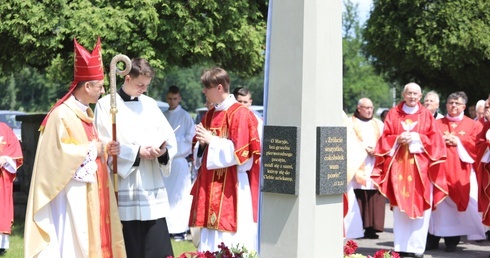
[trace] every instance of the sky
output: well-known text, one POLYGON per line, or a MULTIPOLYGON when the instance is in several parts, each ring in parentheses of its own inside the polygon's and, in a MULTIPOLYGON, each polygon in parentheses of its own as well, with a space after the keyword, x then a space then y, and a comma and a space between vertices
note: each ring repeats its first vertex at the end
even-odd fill
POLYGON ((372 0, 352 0, 352 1, 355 5, 356 3, 358 4, 359 16, 361 24, 362 24, 367 20, 370 9, 372 5, 372 0))

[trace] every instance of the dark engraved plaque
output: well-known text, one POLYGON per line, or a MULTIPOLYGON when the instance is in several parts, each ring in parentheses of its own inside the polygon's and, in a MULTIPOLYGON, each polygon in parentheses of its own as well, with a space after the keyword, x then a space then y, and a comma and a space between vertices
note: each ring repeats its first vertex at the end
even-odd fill
POLYGON ((262 159, 263 173, 263 178, 262 191, 266 192, 297 195, 298 189, 296 178, 297 169, 298 131, 298 127, 282 126, 270 126, 264 126, 263 145, 262 159))
POLYGON ((346 190, 347 164, 347 150, 346 127, 317 127, 317 159, 316 174, 317 178, 316 183, 316 195, 326 195, 343 194, 346 190))

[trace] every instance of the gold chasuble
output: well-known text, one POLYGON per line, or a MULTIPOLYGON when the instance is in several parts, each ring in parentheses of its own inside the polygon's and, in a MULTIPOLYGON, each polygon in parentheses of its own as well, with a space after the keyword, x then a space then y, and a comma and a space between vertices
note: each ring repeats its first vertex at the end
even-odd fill
MULTIPOLYGON (((60 257, 60 244, 56 243, 58 237, 53 222, 58 214, 53 213, 52 202, 58 194, 66 194, 64 190, 73 179, 75 172, 81 165, 89 151, 89 143, 97 138, 96 131, 92 123, 93 119, 92 109, 87 109, 88 115, 78 107, 74 97, 71 97, 51 112, 44 130, 40 135, 34 167, 26 215, 24 240, 25 244, 25 257, 60 257)), ((97 159, 97 170, 94 183, 86 183, 86 197, 79 196, 82 200, 86 198, 86 212, 81 214, 73 212, 68 208, 79 204, 70 203, 70 198, 66 198, 66 218, 74 234, 79 235, 72 245, 81 249, 81 254, 76 253, 76 257, 89 257, 93 258, 110 257, 126 257, 121 225, 112 183, 110 182, 104 156, 97 159), (87 220, 88 224, 79 223, 87 220)))

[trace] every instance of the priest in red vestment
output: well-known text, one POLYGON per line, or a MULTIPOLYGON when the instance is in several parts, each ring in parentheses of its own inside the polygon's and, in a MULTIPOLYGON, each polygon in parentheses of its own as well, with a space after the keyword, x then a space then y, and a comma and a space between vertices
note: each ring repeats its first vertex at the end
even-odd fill
POLYGON ((196 127, 196 138, 198 145, 194 154, 194 159, 199 170, 191 192, 193 196, 189 225, 193 227, 201 228, 199 251, 216 251, 222 242, 229 247, 243 244, 249 250, 257 250, 258 243, 257 228, 259 184, 259 171, 260 141, 257 129, 257 121, 253 113, 246 107, 237 102, 230 93, 230 79, 226 71, 220 68, 213 68, 203 73, 201 80, 204 87, 203 91, 208 101, 216 104, 204 116, 201 123, 196 127))
POLYGON ((419 103, 422 95, 420 86, 414 83, 408 83, 402 93, 404 101, 389 111, 386 118, 382 135, 378 141, 375 151, 376 161, 376 167, 371 176, 381 193, 388 198, 394 213, 394 250, 404 255, 409 255, 413 257, 423 257, 428 230, 430 213, 433 206, 441 202, 447 194, 447 185, 445 177, 436 167, 446 159, 446 150, 442 135, 438 129, 434 118, 430 112, 419 103))
POLYGON ((479 161, 477 168, 477 178, 479 186, 478 199, 478 203, 479 211, 482 212, 482 221, 485 226, 490 226, 490 118, 490 97, 486 100, 485 109, 485 113, 484 118, 478 120, 483 124, 483 128, 477 137, 477 141, 476 146, 477 146, 478 154, 477 161, 479 161))
POLYGON ((23 163, 23 156, 20 143, 14 132, 7 124, 2 122, 0 125, 0 255, 3 255, 9 247, 9 236, 11 233, 11 228, 14 220, 13 187, 13 182, 16 177, 17 170, 23 163))
POLYGON ((484 228, 481 222, 481 217, 478 211, 477 199, 478 189, 474 166, 476 158, 476 154, 475 141, 482 128, 480 123, 464 115, 464 112, 468 98, 464 92, 460 91, 449 95, 446 102, 447 114, 444 118, 437 120, 437 124, 442 134, 445 141, 447 153, 447 160, 440 166, 441 172, 445 174, 448 184, 448 198, 446 198, 438 205, 436 210, 432 211, 427 242, 426 250, 438 249, 440 237, 444 237, 446 251, 451 252, 455 251, 462 235, 466 235, 468 240, 480 240, 485 238, 484 228))

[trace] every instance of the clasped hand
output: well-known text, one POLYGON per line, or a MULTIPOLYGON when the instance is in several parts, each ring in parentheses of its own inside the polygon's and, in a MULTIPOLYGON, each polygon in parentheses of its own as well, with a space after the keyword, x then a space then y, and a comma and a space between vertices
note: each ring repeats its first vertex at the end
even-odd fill
POLYGON ((453 146, 457 145, 457 140, 455 135, 449 134, 447 135, 443 135, 443 138, 446 144, 446 145, 453 146))
POLYGON ((208 144, 209 144, 213 136, 211 132, 204 128, 204 127, 201 122, 196 127, 196 138, 199 142, 201 145, 208 144))
POLYGON ((403 144, 408 144, 412 141, 412 137, 410 132, 404 132, 402 133, 401 133, 397 140, 398 143, 403 144))
POLYGON ((167 142, 165 141, 162 145, 158 147, 154 146, 142 146, 141 145, 139 154, 141 159, 154 159, 159 157, 163 155, 167 152, 167 147, 166 149, 167 142))

